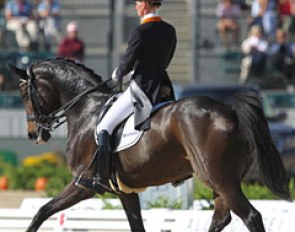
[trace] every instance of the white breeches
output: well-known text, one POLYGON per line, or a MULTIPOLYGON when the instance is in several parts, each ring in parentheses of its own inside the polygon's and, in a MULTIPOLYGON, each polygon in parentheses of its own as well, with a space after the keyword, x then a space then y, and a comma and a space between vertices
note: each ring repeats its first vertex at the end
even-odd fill
POLYGON ((16 40, 18 44, 18 46, 23 47, 28 47, 30 44, 30 42, 36 42, 37 40, 38 32, 38 28, 37 23, 33 20, 29 20, 24 24, 19 20, 11 19, 9 20, 8 20, 6 24, 7 30, 12 31, 14 31, 16 36, 16 40), (26 32, 27 30, 27 34, 26 32), (29 33, 29 37, 28 35, 29 33))
POLYGON ((108 131, 109 135, 111 135, 116 126, 117 126, 131 114, 134 112, 134 106, 130 89, 130 87, 128 87, 126 91, 117 99, 105 115, 101 121, 97 126, 96 130, 97 134, 103 130, 104 130, 108 131))

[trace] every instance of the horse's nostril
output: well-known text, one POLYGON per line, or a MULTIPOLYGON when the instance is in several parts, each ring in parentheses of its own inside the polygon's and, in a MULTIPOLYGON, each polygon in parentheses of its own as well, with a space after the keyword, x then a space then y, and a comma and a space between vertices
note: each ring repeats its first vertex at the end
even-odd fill
POLYGON ((32 137, 32 133, 29 132, 28 135, 28 137, 31 141, 32 137))
POLYGON ((28 133, 28 138, 31 140, 37 139, 37 135, 35 133, 31 132, 28 133))

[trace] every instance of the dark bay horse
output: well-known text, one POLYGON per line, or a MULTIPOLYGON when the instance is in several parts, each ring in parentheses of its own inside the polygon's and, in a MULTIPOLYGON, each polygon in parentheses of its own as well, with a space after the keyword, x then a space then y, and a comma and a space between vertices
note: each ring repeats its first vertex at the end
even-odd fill
MULTIPOLYGON (((288 180, 279 154, 272 141, 266 120, 259 100, 256 94, 252 92, 242 92, 235 97, 233 104, 229 104, 204 97, 187 98, 167 105, 154 114, 151 121, 151 129, 145 132, 140 141, 130 148, 113 155, 116 169, 123 183, 132 188, 140 188, 178 182, 194 174, 210 187, 214 193, 214 213, 209 232, 221 231, 231 220, 230 210, 240 217, 251 232, 265 232, 261 214, 251 204, 241 191, 241 180, 249 168, 254 158, 256 159, 264 182, 272 192, 281 198, 287 200, 291 199, 288 187, 288 180)), ((28 119, 28 137, 36 143, 46 142, 50 137, 50 130, 58 121, 58 114, 65 115, 68 126, 67 162, 73 177, 79 176, 87 167, 91 161, 96 149, 94 134, 97 118, 105 103, 113 93, 110 87, 97 75, 91 70, 82 65, 63 59, 52 59, 39 62, 29 67, 27 71, 11 66, 12 70, 19 76, 21 81, 20 88, 28 119)), ((34 232, 52 215, 85 199, 91 198, 96 193, 92 190, 75 187, 74 180, 65 187, 62 192, 48 203, 41 207, 31 222, 27 232, 34 232)), ((141 232, 145 231, 140 211, 138 193, 120 193, 119 197, 127 216, 132 232, 141 232)), ((86 175, 91 177, 96 173, 95 166, 86 175)))

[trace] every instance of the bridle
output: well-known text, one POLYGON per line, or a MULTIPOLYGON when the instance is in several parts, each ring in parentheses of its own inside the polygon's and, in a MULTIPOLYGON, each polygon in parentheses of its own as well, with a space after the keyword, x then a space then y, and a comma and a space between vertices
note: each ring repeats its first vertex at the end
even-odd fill
POLYGON ((53 131, 68 120, 65 117, 66 112, 70 110, 77 102, 81 100, 81 98, 90 93, 98 89, 102 86, 113 79, 108 79, 95 86, 94 87, 84 91, 51 113, 47 115, 43 113, 42 107, 43 101, 39 93, 37 86, 37 78, 35 77, 31 67, 27 67, 27 75, 28 77, 26 81, 22 79, 20 85, 27 84, 28 103, 30 101, 33 109, 33 113, 27 115, 27 122, 31 122, 36 123, 39 129, 43 129, 49 131, 53 131))

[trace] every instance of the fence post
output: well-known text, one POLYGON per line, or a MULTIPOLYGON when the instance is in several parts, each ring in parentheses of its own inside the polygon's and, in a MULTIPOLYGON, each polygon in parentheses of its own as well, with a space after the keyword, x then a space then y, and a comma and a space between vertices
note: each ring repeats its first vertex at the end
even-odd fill
POLYGON ((63 211, 61 211, 58 216, 57 219, 58 223, 54 230, 54 232, 64 232, 64 225, 66 218, 65 212, 63 211))

